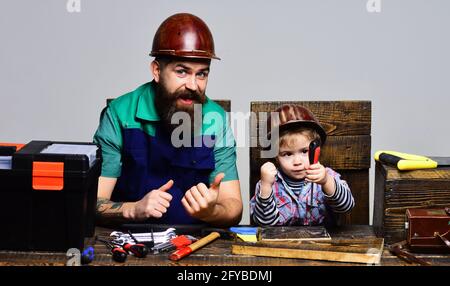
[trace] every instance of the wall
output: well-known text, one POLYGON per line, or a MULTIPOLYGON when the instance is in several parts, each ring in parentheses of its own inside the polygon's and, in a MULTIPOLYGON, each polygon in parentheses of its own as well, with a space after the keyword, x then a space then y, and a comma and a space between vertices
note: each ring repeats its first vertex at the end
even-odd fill
MULTIPOLYGON (((65 0, 3 0, 0 5, 0 141, 23 142, 40 139, 90 141, 97 126, 100 112, 107 98, 116 97, 151 79, 148 67, 151 59, 148 55, 155 30, 165 18, 177 12, 188 12, 198 15, 207 22, 215 37, 216 52, 223 60, 213 62, 207 94, 215 99, 232 99, 232 111, 248 112, 250 100, 371 100, 373 109, 372 150, 391 149, 414 153, 442 156, 450 154, 447 111, 450 106, 450 54, 450 33, 449 1, 400 0, 394 1, 380 0, 381 12, 370 14, 366 8, 367 0, 243 1, 208 1, 80 0, 81 12, 68 13, 65 0)), ((245 208, 242 223, 248 223, 248 148, 238 148, 238 161, 245 208)))

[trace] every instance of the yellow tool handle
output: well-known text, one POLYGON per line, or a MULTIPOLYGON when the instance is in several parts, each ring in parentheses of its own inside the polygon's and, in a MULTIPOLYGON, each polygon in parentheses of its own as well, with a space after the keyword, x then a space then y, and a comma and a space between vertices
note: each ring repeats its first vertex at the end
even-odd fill
POLYGON ((425 161, 403 160, 400 160, 397 164, 397 168, 400 170, 407 170, 426 169, 437 168, 438 164, 434 161, 430 159, 431 160, 425 161))
POLYGON ((404 153, 393 151, 377 151, 374 156, 375 160, 397 167, 400 170, 407 170, 426 169, 435 168, 439 165, 437 162, 428 158, 424 156, 417 155, 404 153))
POLYGON ((399 157, 402 159, 409 160, 423 161, 432 160, 427 157, 418 155, 417 155, 405 153, 393 151, 377 151, 374 156, 377 161, 379 161, 379 155, 383 153, 388 154, 399 157))

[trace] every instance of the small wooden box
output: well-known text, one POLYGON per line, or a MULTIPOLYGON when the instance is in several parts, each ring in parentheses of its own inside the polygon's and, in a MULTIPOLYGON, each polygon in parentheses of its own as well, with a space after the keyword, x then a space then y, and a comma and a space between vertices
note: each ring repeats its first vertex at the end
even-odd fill
POLYGON ((450 245, 446 245, 450 237, 450 208, 444 208, 436 209, 408 209, 406 212, 406 217, 408 222, 408 226, 406 233, 408 245, 411 250, 419 252, 432 252, 436 253, 443 252, 448 253, 450 250, 450 245))
POLYGON ((404 240, 406 240, 405 224, 406 218, 406 209, 411 208, 419 208, 446 207, 450 206, 450 167, 431 169, 408 171, 399 171, 398 169, 376 162, 375 177, 374 211, 373 224, 378 235, 383 236, 386 244, 390 244, 404 240))

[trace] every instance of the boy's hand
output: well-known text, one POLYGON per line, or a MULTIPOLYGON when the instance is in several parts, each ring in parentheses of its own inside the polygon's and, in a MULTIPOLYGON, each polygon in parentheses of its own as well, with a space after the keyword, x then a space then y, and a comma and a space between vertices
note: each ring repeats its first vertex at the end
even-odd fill
POLYGON ((274 164, 270 162, 267 162, 261 166, 261 182, 262 184, 273 185, 275 181, 275 177, 277 173, 277 170, 274 164))
POLYGON ((336 184, 335 186, 335 181, 333 177, 329 175, 324 166, 320 164, 320 162, 317 163, 312 165, 310 165, 310 169, 306 170, 307 174, 305 178, 305 180, 315 183, 319 184, 322 186, 322 190, 325 194, 329 196, 333 196, 335 194, 336 184))
POLYGON ((309 169, 306 170, 306 174, 307 174, 305 179, 310 182, 316 183, 322 185, 326 184, 328 180, 328 174, 326 171, 325 167, 318 162, 318 163, 310 165, 309 169))
POLYGON ((271 195, 272 191, 272 186, 275 182, 276 178, 277 170, 274 164, 270 162, 267 162, 261 166, 261 185, 260 192, 259 196, 265 199, 269 197, 271 195))

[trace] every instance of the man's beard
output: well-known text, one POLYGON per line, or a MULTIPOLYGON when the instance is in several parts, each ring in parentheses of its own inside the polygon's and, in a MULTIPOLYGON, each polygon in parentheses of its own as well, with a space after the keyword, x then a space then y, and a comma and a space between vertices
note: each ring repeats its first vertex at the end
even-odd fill
MULTIPOLYGON (((190 118, 191 134, 197 134, 201 127, 202 123, 202 119, 201 114, 196 114, 197 120, 194 121, 194 106, 197 104, 204 104, 206 100, 205 92, 201 93, 197 91, 184 90, 171 93, 166 89, 163 81, 161 80, 157 85, 156 90, 156 94, 154 102, 159 116, 167 131, 171 134, 173 130, 180 125, 177 123, 172 124, 171 121, 174 114, 178 112, 184 112, 188 114, 190 118), (177 101, 179 98, 192 100, 192 104, 189 105, 177 106, 177 101)), ((186 122, 182 123, 186 125, 186 122)))

